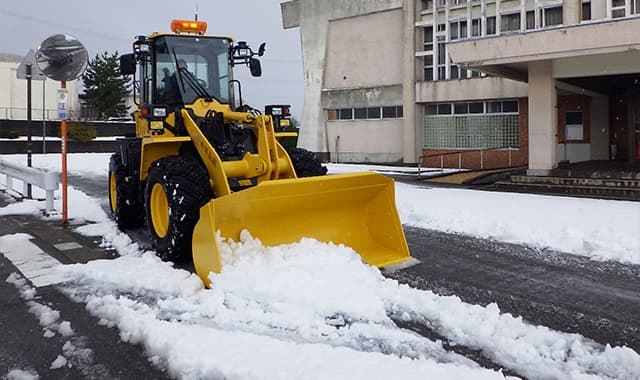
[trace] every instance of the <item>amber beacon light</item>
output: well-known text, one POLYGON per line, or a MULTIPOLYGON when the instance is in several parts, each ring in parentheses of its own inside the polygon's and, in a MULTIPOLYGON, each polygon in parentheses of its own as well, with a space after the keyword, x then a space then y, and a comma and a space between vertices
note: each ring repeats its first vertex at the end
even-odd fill
POLYGON ((195 33, 204 34, 207 29, 207 23, 203 21, 176 20, 171 21, 171 28, 172 32, 177 33, 195 33))

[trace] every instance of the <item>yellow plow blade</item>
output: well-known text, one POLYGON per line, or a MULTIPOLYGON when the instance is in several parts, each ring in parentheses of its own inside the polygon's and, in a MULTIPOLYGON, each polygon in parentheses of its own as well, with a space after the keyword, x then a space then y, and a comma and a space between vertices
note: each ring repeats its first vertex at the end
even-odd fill
POLYGON ((393 180, 374 173, 356 173, 339 175, 268 181, 263 182, 254 187, 212 200, 201 208, 199 221, 194 230, 192 247, 195 270, 205 283, 209 286, 208 273, 221 271, 221 264, 215 234, 220 231, 222 237, 239 241, 240 232, 245 229, 268 246, 297 242, 304 237, 311 237, 323 242, 341 243, 354 249, 368 264, 379 267, 397 266, 415 260, 410 256, 403 230, 396 210, 393 180))

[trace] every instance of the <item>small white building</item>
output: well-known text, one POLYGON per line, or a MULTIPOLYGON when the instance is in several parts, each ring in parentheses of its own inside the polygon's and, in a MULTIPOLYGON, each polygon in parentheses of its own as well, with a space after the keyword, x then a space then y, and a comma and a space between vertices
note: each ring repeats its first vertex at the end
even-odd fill
MULTIPOLYGON (((0 53, 0 99, 0 120, 27 120, 27 80, 17 78, 17 70, 24 57, 16 55, 0 53)), ((41 120, 53 120, 57 118, 58 89, 60 89, 60 82, 49 79, 43 80, 32 80, 32 120, 41 120)), ((77 81, 67 81, 69 119, 76 119, 80 117, 80 101, 79 103, 77 81)))

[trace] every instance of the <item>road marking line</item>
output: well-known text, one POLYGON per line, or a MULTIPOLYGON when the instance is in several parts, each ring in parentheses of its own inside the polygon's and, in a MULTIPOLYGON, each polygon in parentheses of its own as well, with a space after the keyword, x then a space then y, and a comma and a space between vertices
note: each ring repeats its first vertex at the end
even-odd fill
POLYGON ((59 261, 45 253, 42 249, 30 241, 33 237, 27 234, 16 234, 0 236, 0 252, 17 267, 20 272, 36 287, 43 287, 59 283, 65 280, 63 276, 55 271, 54 267, 62 264, 59 261))
POLYGON ((64 243, 54 244, 55 248, 61 251, 66 251, 81 248, 83 248, 83 246, 75 242, 68 242, 64 243))

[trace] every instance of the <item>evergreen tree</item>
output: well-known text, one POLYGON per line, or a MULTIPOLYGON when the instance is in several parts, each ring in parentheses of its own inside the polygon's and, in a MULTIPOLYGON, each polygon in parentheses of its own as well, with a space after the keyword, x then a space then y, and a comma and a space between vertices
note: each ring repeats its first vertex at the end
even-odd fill
POLYGON ((95 58, 90 61, 87 69, 82 77, 85 89, 83 94, 80 95, 80 99, 87 105, 92 107, 97 111, 99 119, 106 119, 110 117, 122 117, 127 116, 128 112, 126 104, 126 98, 130 91, 130 79, 120 74, 118 53, 117 51, 110 55, 106 51, 100 55, 96 54, 95 58))

